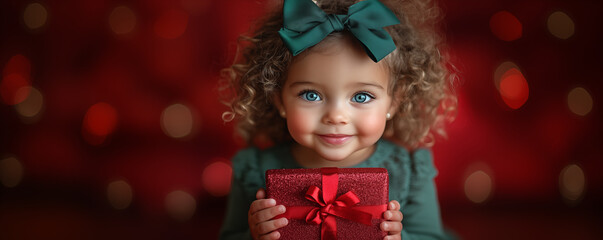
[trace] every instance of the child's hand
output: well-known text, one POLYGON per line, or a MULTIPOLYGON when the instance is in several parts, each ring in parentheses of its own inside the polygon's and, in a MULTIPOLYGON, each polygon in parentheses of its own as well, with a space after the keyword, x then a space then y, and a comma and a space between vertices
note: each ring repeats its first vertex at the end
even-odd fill
POLYGON ((263 189, 259 189, 256 194, 257 200, 253 201, 248 212, 248 222, 251 235, 253 239, 260 240, 271 240, 280 238, 280 233, 276 230, 287 225, 289 221, 285 218, 270 220, 274 217, 287 211, 283 205, 276 206, 276 201, 273 199, 265 199, 265 192, 263 189))
POLYGON ((384 240, 390 240, 401 239, 402 223, 403 215, 400 210, 400 203, 395 200, 391 200, 388 205, 388 210, 383 213, 383 216, 386 221, 383 221, 380 226, 382 231, 388 232, 388 236, 385 237, 384 240))

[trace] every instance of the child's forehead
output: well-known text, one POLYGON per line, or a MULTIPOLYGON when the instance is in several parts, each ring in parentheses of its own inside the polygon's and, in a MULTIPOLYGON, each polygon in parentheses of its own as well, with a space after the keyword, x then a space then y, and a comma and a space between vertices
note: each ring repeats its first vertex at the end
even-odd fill
POLYGON ((309 53, 303 58, 293 62, 289 67, 289 74, 343 74, 350 73, 357 74, 381 72, 388 73, 388 69, 386 65, 383 61, 378 63, 373 62, 368 56, 362 52, 354 51, 353 49, 341 48, 325 52, 315 52, 309 53))
POLYGON ((363 53, 363 55, 358 54, 349 49, 340 49, 342 50, 325 53, 316 52, 310 53, 302 59, 292 64, 287 75, 287 84, 291 84, 295 82, 300 82, 323 83, 330 82, 336 85, 345 85, 356 84, 360 82, 373 83, 380 85, 387 85, 389 82, 389 72, 383 63, 376 63, 363 53))

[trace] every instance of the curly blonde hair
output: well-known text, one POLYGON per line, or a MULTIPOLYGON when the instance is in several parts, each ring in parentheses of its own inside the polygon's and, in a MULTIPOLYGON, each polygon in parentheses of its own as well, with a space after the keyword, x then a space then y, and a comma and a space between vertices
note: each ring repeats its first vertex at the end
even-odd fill
MULTIPOLYGON (((454 74, 450 72, 455 69, 440 52, 442 40, 435 29, 436 24, 441 20, 440 11, 436 4, 428 0, 401 1, 395 0, 380 1, 396 14, 401 23, 386 28, 398 48, 383 59, 391 73, 390 92, 400 95, 397 113, 387 124, 384 136, 410 148, 433 145, 436 135, 445 136, 444 123, 452 120, 456 113, 457 102, 453 89, 454 74)), ((274 94, 280 92, 286 78, 286 74, 293 57, 280 38, 278 31, 283 25, 282 12, 282 4, 260 21, 259 25, 251 37, 241 36, 238 41, 238 47, 243 46, 242 58, 235 57, 235 64, 222 70, 221 90, 223 101, 230 109, 221 116, 226 121, 237 120, 237 129, 241 136, 250 144, 254 144, 254 139, 263 137, 275 142, 291 140, 284 119, 280 117, 278 110, 273 103, 274 94)), ((319 0, 317 4, 328 14, 346 14, 349 6, 358 1, 352 0, 319 0)), ((337 38, 346 33, 331 33, 327 38, 337 38)), ((333 41, 325 40, 304 52, 309 52, 315 47, 327 42, 333 41)))

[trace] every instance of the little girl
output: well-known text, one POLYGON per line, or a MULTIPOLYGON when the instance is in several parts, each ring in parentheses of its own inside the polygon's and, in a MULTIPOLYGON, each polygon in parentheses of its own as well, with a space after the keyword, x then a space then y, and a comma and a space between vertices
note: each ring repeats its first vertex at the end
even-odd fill
POLYGON ((442 133, 442 122, 454 106, 444 107, 444 102, 456 102, 450 90, 450 75, 437 48, 438 41, 435 32, 417 29, 430 26, 427 20, 436 16, 433 4, 402 1, 350 0, 284 0, 284 4, 262 21, 243 51, 243 59, 226 70, 227 87, 234 96, 226 101, 231 110, 223 115, 226 121, 237 119, 239 132, 252 146, 237 153, 232 160, 234 175, 224 223, 220 233, 221 239, 277 239, 281 236, 278 230, 288 224, 288 218, 274 218, 287 211, 286 207, 265 196, 265 171, 269 169, 293 168, 348 167, 379 167, 388 169, 390 185, 388 210, 384 212, 381 230, 389 233, 384 239, 439 239, 444 238, 435 186, 433 180, 437 173, 429 150, 416 147, 430 144, 434 133, 442 133), (254 146, 262 139, 271 141, 274 145, 264 149, 254 146))

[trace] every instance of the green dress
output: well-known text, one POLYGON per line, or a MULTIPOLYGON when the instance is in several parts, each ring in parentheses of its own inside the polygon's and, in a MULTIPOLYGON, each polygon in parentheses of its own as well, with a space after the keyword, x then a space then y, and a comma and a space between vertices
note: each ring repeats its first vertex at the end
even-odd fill
MULTIPOLYGON (((406 149, 387 140, 382 139, 377 142, 375 151, 367 160, 352 167, 362 168, 371 167, 387 168, 389 175, 389 198, 400 202, 403 215, 402 240, 423 239, 441 239, 445 237, 441 221, 437 196, 433 178, 438 174, 433 165, 431 152, 426 149, 418 149, 411 154, 406 149)), ((220 239, 251 239, 248 226, 247 216, 251 202, 255 200, 255 195, 258 189, 265 188, 265 171, 269 169, 296 168, 302 168, 294 159, 291 153, 290 144, 280 144, 262 151, 253 147, 241 150, 232 158, 233 170, 233 179, 224 221, 220 233, 220 239)))

